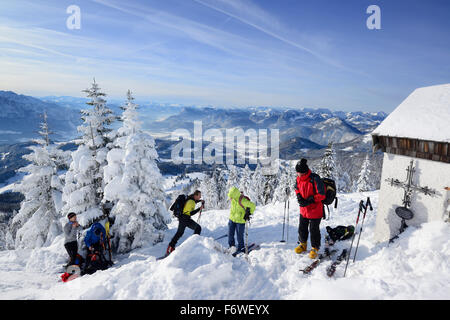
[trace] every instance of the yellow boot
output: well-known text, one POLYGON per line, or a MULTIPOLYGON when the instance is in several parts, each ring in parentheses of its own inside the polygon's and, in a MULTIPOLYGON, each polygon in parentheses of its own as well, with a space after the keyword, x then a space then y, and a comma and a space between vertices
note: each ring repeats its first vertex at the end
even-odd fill
POLYGON ((307 243, 300 243, 298 247, 295 248, 295 253, 299 254, 307 250, 307 243))
POLYGON ((315 259, 317 258, 319 249, 318 249, 314 247, 313 247, 310 252, 309 255, 309 256, 311 259, 315 259))

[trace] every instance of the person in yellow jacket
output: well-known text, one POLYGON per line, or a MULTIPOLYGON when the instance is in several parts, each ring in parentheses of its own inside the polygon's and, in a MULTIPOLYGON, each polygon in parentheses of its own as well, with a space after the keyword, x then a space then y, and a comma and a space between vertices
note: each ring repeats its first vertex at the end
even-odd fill
POLYGON ((175 248, 176 244, 181 237, 184 233, 186 227, 194 230, 194 234, 201 234, 201 229, 200 225, 190 218, 204 208, 204 200, 201 200, 201 192, 197 189, 193 194, 188 196, 183 208, 183 212, 178 219, 179 223, 178 228, 176 233, 170 242, 168 246, 166 251, 166 255, 170 254, 175 248), (195 207, 197 202, 202 202, 202 204, 197 210, 195 207))
POLYGON ((237 251, 242 251, 245 245, 244 240, 245 225, 246 221, 250 219, 250 215, 254 213, 256 207, 254 203, 250 201, 250 199, 242 194, 236 187, 231 187, 228 193, 228 198, 231 199, 231 204, 230 215, 228 225, 228 243, 230 248, 235 246, 235 240, 234 235, 237 234, 237 238, 238 244, 237 251))

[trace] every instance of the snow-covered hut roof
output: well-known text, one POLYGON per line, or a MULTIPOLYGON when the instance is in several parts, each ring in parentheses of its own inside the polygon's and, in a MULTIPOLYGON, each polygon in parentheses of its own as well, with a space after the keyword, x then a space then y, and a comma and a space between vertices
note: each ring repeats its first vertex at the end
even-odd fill
POLYGON ((450 143, 450 84, 444 84, 415 89, 372 133, 372 135, 381 136, 405 138, 450 143))

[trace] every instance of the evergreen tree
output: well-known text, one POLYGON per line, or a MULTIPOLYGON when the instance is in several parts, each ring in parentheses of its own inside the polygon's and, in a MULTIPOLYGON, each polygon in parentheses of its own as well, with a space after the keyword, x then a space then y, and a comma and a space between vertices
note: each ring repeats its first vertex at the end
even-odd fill
POLYGON ((228 196, 227 182, 226 171, 221 169, 220 170, 216 170, 217 172, 217 177, 215 180, 216 185, 218 194, 219 201, 218 202, 218 208, 220 209, 224 209, 228 208, 229 203, 227 194, 228 196))
POLYGON ((372 190, 372 186, 370 178, 371 174, 370 165, 369 155, 366 155, 366 157, 362 164, 361 170, 357 181, 356 186, 357 192, 361 192, 368 191, 372 190))
POLYGON ((251 186, 248 190, 246 195, 248 195, 251 200, 257 205, 260 205, 264 203, 264 194, 265 182, 265 178, 262 173, 262 171, 260 163, 258 163, 251 177, 251 186))
POLYGON ((59 222, 61 205, 62 182, 58 174, 58 168, 65 165, 68 158, 66 153, 58 149, 56 145, 52 144, 49 137, 51 133, 48 127, 46 112, 39 133, 42 138, 34 140, 37 145, 30 146, 31 153, 22 157, 32 163, 18 170, 27 174, 14 190, 23 194, 25 198, 21 205, 19 212, 13 218, 10 229, 12 237, 15 237, 15 248, 27 248, 31 249, 49 245, 54 238, 63 231, 59 222))
POLYGON ((279 170, 277 174, 269 175, 265 175, 264 178, 264 188, 262 196, 261 204, 265 205, 271 202, 275 196, 275 191, 277 188, 279 183, 280 177, 280 173, 279 170))
POLYGON ((289 167, 285 168, 281 167, 280 174, 280 176, 278 184, 274 192, 273 202, 283 202, 288 200, 288 197, 291 193, 291 185, 294 185, 293 184, 289 170, 289 167))
POLYGON ((217 208, 218 204, 218 194, 214 184, 213 172, 206 174, 205 175, 200 186, 200 190, 202 193, 202 198, 205 202, 205 208, 211 209, 216 208, 217 208))
MULTIPOLYGON (((245 195, 249 195, 251 184, 252 173, 250 169, 247 164, 246 164, 242 172, 242 173, 239 185, 239 190, 245 195)), ((255 200, 253 199, 249 198, 253 201, 255 200)))
POLYGON ((121 118, 123 125, 119 130, 113 147, 107 154, 108 165, 104 167, 104 179, 105 183, 104 194, 104 199, 114 204, 110 215, 116 219, 111 231, 114 235, 114 247, 122 254, 149 242, 155 244, 163 240, 163 230, 167 229, 167 224, 170 220, 170 216, 164 205, 165 199, 162 176, 156 164, 158 157, 155 147, 154 139, 140 129, 140 123, 138 117, 137 107, 130 91, 127 92, 127 102, 123 108, 124 111, 121 118))
POLYGON ((106 101, 104 98, 105 94, 101 92, 94 78, 91 88, 83 90, 91 100, 87 104, 93 108, 81 110, 83 123, 77 129, 82 135, 78 142, 78 149, 72 153, 72 161, 66 176, 66 182, 63 192, 63 215, 72 212, 77 213, 79 223, 84 226, 88 226, 91 222, 100 217, 103 213, 100 207, 103 196, 104 183, 103 180, 103 169, 106 164, 106 156, 110 148, 113 137, 111 130, 108 126, 115 120, 111 110, 106 107, 106 101))
POLYGON ((336 170, 336 154, 333 146, 333 142, 330 142, 327 147, 320 163, 319 168, 317 174, 319 174, 321 178, 330 178, 336 180, 337 175, 336 170))

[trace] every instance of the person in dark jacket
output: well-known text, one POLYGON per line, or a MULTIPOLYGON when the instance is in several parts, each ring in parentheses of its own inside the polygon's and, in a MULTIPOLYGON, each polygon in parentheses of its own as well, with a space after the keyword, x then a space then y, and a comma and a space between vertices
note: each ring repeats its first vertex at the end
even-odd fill
POLYGON ((98 251, 102 249, 105 245, 106 236, 106 232, 105 228, 99 223, 97 222, 92 225, 90 229, 86 234, 84 241, 86 245, 87 248, 91 251, 98 251))
POLYGON ((186 227, 194 230, 194 234, 201 234, 201 228, 199 224, 194 221, 191 217, 196 214, 204 208, 204 200, 201 200, 201 192, 197 189, 193 194, 189 195, 184 205, 183 212, 178 219, 179 223, 178 228, 176 233, 170 242, 168 246, 166 251, 166 255, 170 254, 175 248, 176 244, 181 237, 184 233, 186 227), (195 207, 197 202, 201 202, 202 204, 199 208, 195 209, 195 207))
POLYGON ((301 253, 307 250, 307 243, 309 232, 310 234, 312 248, 308 256, 312 259, 317 258, 321 242, 320 225, 321 220, 324 214, 324 206, 322 202, 325 198, 325 187, 320 177, 309 169, 306 159, 301 159, 296 166, 297 175, 296 184, 296 192, 297 198, 300 208, 299 239, 300 245, 294 249, 296 253, 301 253))
POLYGON ((85 245, 88 249, 88 255, 87 253, 86 263, 83 272, 89 274, 91 274, 98 270, 104 270, 108 268, 111 264, 105 257, 105 245, 107 240, 106 237, 106 231, 102 224, 96 221, 90 228, 86 234, 84 240, 85 245))
MULTIPOLYGON (((71 212, 67 216, 68 220, 69 220, 63 228, 65 238, 64 242, 64 246, 70 258, 68 265, 76 264, 78 256, 78 247, 77 238, 78 232, 82 231, 82 228, 77 221, 77 217, 75 213, 71 212)), ((78 260, 78 264, 82 263, 78 260)))

